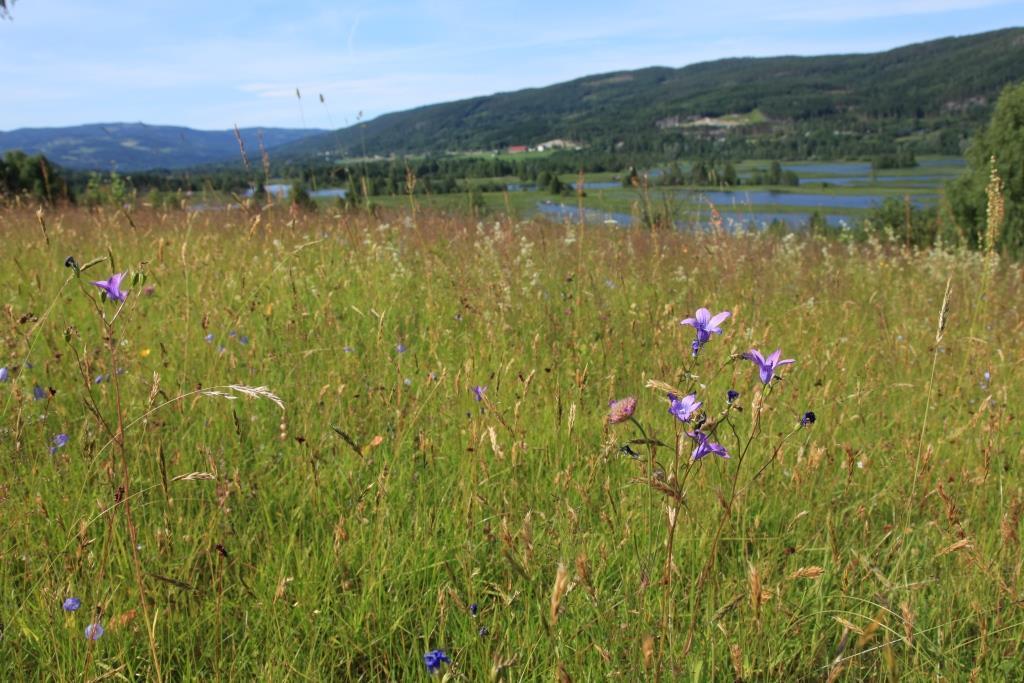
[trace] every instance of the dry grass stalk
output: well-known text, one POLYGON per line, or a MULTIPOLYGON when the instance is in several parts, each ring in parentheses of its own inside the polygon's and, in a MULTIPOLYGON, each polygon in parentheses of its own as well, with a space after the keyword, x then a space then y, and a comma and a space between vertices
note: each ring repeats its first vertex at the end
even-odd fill
POLYGON ((950 301, 952 277, 950 277, 947 282, 938 320, 935 342, 937 344, 941 343, 948 320, 950 301))
POLYGON ((837 616, 833 616, 833 619, 840 624, 846 629, 853 632, 862 637, 865 633, 864 629, 841 617, 837 616))
POLYGON ((642 643, 642 652, 644 665, 645 669, 650 669, 653 664, 655 649, 655 641, 652 635, 649 634, 644 636, 642 643))
POLYGON ((553 585, 550 603, 550 624, 553 626, 557 624, 559 615, 559 609, 562 601, 568 589, 569 583, 569 574, 567 568, 563 563, 559 563, 556 574, 555 580, 553 585))
POLYGON ((824 574, 824 568, 817 566, 811 566, 807 567, 801 567, 788 576, 789 580, 806 579, 816 580, 824 574))
POLYGON ((900 606, 903 621, 904 631, 904 637, 907 645, 911 646, 913 641, 914 629, 914 616, 909 604, 909 602, 903 601, 900 606))
POLYGON ((205 472, 192 472, 190 473, 176 476, 171 479, 172 482, 183 481, 193 481, 216 480, 216 477, 212 474, 205 472))
POLYGON ((937 558, 945 555, 954 552, 967 548, 973 547, 969 538, 963 538, 951 544, 940 550, 935 556, 937 558))
POLYGON ((742 680, 745 678, 742 654, 739 644, 734 643, 730 647, 730 658, 734 670, 736 681, 742 680))

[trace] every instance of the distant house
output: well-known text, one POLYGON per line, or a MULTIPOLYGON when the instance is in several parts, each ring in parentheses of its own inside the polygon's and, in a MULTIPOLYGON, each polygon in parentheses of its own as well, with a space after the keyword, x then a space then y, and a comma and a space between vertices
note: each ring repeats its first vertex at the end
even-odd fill
POLYGON ((580 144, 573 141, 561 139, 548 140, 537 145, 535 149, 538 151, 542 151, 554 149, 579 149, 583 148, 580 144))
POLYGON ((508 154, 523 153, 529 151, 529 147, 525 145, 514 145, 508 147, 507 150, 508 154))

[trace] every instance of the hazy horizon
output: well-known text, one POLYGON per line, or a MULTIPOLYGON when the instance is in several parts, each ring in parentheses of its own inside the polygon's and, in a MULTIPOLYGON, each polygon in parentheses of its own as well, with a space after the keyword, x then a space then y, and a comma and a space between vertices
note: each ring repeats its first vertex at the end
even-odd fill
POLYGON ((512 17, 490 8, 443 0, 391 1, 342 10, 323 2, 183 4, 170 8, 156 1, 106 3, 104 7, 83 6, 65 1, 16 0, 11 20, 0 21, 0 69, 6 86, 0 96, 0 130, 108 123, 141 123, 223 131, 232 127, 338 128, 391 112, 430 104, 557 83, 597 73, 657 66, 677 67, 724 58, 876 52, 923 41, 1024 25, 1024 2, 1003 0, 872 0, 853 7, 844 4, 783 0, 771 8, 746 0, 724 7, 680 8, 664 2, 644 2, 626 11, 611 2, 589 3, 582 14, 574 5, 551 6, 533 1, 522 3, 512 17))

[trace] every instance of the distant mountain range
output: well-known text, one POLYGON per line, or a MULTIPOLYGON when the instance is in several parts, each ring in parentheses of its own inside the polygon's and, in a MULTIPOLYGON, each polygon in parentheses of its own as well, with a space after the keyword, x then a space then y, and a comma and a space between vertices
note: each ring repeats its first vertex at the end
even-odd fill
MULTIPOLYGON (((16 149, 32 154, 41 153, 53 162, 72 169, 129 172, 150 169, 178 169, 212 163, 241 159, 239 145, 233 130, 203 131, 184 127, 149 125, 141 123, 109 123, 56 128, 26 128, 0 133, 0 152, 16 149)), ((268 149, 324 132, 320 129, 246 128, 240 130, 250 161, 256 164, 260 163, 259 139, 261 134, 264 147, 268 149)))
POLYGON ((842 155, 844 149, 883 149, 902 142, 921 151, 957 152, 962 140, 986 120, 1003 86, 1024 79, 1024 29, 1012 28, 975 35, 940 39, 879 53, 808 57, 734 58, 696 64, 677 69, 659 67, 594 75, 559 84, 432 105, 384 115, 362 124, 288 143, 275 150, 275 158, 302 160, 316 157, 500 149, 562 139, 605 150, 626 149, 653 151, 703 140, 708 151, 730 144, 741 148, 752 140, 773 139, 780 154, 789 157, 842 155))
MULTIPOLYGON (((879 152, 901 145, 919 152, 958 153, 967 137, 986 121, 1003 86, 1024 79, 1024 28, 1010 28, 981 34, 940 39, 877 53, 810 57, 734 58, 696 64, 678 69, 659 67, 594 75, 554 85, 425 106, 389 114, 337 131, 262 128, 263 142, 273 162, 310 164, 368 155, 516 149, 554 140, 599 151, 641 151, 669 157, 724 154, 781 158, 836 157, 879 152)), ((130 171, 158 168, 177 169, 211 163, 235 163, 240 155, 233 131, 199 131, 186 128, 119 123, 44 129, 22 129, 0 134, 0 151, 12 149, 43 153, 54 162, 72 168, 130 171)), ((241 130, 250 159, 259 164, 257 129, 241 130)))

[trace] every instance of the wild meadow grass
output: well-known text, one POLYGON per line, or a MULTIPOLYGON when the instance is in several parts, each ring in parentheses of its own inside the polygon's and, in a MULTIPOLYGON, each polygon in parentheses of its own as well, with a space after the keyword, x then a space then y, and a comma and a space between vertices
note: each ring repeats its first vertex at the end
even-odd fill
POLYGON ((854 245, 819 237, 649 232, 415 212, 331 214, 33 211, 0 212, 5 297, 0 393, 0 680, 418 680, 434 675, 452 680, 1003 680, 1019 676, 1024 620, 1020 519, 1024 508, 1022 445, 1021 267, 976 253, 906 250, 897 238, 854 245), (732 313, 693 358, 694 328, 679 324, 701 307, 732 313), (794 361, 766 386, 744 352, 778 349, 794 361), (733 457, 692 459, 691 432, 721 444, 733 457), (123 272, 126 301, 102 300, 92 282, 123 272), (703 404, 686 424, 669 413, 669 390, 703 404), (636 397, 632 417, 609 421, 610 400, 636 397))

